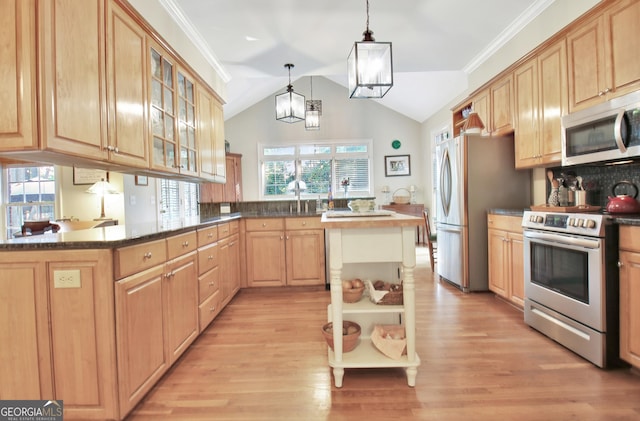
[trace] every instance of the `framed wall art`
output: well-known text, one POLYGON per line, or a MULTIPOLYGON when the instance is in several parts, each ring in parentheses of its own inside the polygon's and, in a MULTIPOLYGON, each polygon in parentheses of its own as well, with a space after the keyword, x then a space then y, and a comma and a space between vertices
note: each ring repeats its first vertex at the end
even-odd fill
POLYGON ((102 180, 109 181, 108 176, 108 171, 99 169, 87 169, 83 168, 73 167, 73 185, 89 185, 93 184, 102 180))
POLYGON ((411 174, 410 167, 410 155, 394 155, 392 156, 385 156, 385 176, 408 176, 411 174))

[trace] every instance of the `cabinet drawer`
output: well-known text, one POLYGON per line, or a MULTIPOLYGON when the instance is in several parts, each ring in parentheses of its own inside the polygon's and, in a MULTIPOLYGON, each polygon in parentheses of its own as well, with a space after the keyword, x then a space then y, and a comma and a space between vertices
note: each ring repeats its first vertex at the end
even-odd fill
POLYGON ((219 267, 215 267, 198 278, 199 282, 199 303, 201 303, 210 296, 214 293, 220 289, 219 280, 220 274, 219 267))
POLYGON ((231 227, 229 222, 225 223, 224 223, 217 225, 218 231, 218 239, 222 239, 228 237, 230 234, 231 227))
POLYGON ((493 214, 489 214, 487 218, 488 226, 489 229, 497 229, 504 230, 512 232, 523 233, 522 222, 522 217, 518 216, 500 215, 493 214))
POLYGON ((284 219, 280 218, 259 218, 255 219, 247 219, 245 222, 247 231, 280 231, 284 230, 284 219))
POLYGON ((295 217, 293 218, 286 218, 285 221, 286 230, 312 229, 322 229, 320 217, 295 217))
POLYGON ((217 243, 215 243, 199 249, 198 250, 198 273, 202 274, 208 271, 217 266, 219 262, 218 255, 218 247, 217 243))
POLYGON ((114 271, 116 279, 120 279, 130 275, 144 270, 160 264, 164 264, 167 260, 166 251, 166 241, 162 239, 141 244, 119 248, 115 250, 114 257, 114 271))
POLYGON ((637 252, 640 252, 640 227, 632 226, 621 226, 619 230, 619 241, 620 249, 637 252))
POLYGON ((197 236, 198 248, 212 243, 217 241, 218 237, 218 226, 211 226, 213 227, 202 228, 197 230, 197 236))
POLYGON ((231 235, 235 234, 239 232, 239 227, 240 225, 238 220, 234 220, 229 222, 229 235, 231 235))
POLYGON ((186 233, 167 238, 167 253, 168 259, 172 259, 192 251, 195 251, 197 247, 197 235, 195 231, 186 233))
POLYGON ((221 305, 220 301, 221 295, 220 291, 216 291, 216 292, 206 299, 203 303, 199 305, 199 328, 201 332, 212 322, 221 309, 221 305))

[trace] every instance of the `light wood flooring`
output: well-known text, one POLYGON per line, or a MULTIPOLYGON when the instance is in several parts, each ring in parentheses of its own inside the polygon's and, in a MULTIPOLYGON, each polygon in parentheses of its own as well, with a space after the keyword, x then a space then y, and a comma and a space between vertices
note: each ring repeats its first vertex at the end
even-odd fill
POLYGON ((451 286, 433 280, 426 248, 419 247, 416 272, 418 342, 417 349, 422 361, 414 388, 408 387, 404 371, 397 369, 346 369, 343 388, 335 388, 327 359, 327 349, 320 330, 326 319, 326 307, 330 299, 328 291, 307 289, 242 290, 236 297, 128 417, 129 421, 152 420, 439 420, 640 420, 640 374, 629 369, 602 370, 525 325, 522 312, 488 293, 463 294, 451 286))

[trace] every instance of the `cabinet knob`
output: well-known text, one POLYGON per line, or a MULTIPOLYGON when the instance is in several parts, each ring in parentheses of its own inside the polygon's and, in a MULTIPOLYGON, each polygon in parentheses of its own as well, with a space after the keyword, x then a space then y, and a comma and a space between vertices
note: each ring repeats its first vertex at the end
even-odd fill
POLYGON ((212 233, 208 233, 207 237, 209 238, 213 238, 213 234, 212 233))
POLYGON ((183 247, 187 247, 189 246, 189 242, 187 241, 183 242, 182 245, 183 247))
POLYGON ((215 284, 213 281, 209 283, 209 285, 210 287, 214 287, 215 285, 215 284))
POLYGON ((152 253, 150 252, 146 252, 143 256, 144 259, 150 259, 152 257, 152 253))
POLYGON ((262 224, 262 227, 266 227, 266 223, 264 221, 262 224))
POLYGON ((208 260, 213 260, 213 256, 211 255, 209 255, 208 258, 208 260))
POLYGON ((302 224, 304 226, 306 226, 306 221, 303 221, 302 224))
POLYGON ((624 265, 622 261, 618 261, 617 264, 618 268, 622 268, 624 265))
POLYGON ((215 306, 211 306, 210 308, 210 312, 215 312, 216 307, 215 306))

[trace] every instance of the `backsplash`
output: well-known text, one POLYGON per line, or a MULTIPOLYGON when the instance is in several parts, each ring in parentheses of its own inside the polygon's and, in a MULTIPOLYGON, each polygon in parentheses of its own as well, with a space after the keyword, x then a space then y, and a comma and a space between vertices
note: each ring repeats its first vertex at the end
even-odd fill
MULTIPOLYGON (((633 163, 614 165, 581 165, 569 167, 562 167, 550 168, 553 172, 555 178, 561 178, 561 172, 573 171, 578 176, 582 177, 584 186, 587 191, 587 204, 600 206, 605 208, 608 201, 608 197, 613 195, 612 190, 614 185, 623 180, 632 182, 640 190, 640 162, 633 162, 633 163)), ((635 192, 631 186, 621 186, 615 191, 619 194, 626 194, 633 195, 635 192)), ((547 192, 546 197, 548 197, 550 192, 551 184, 547 182, 547 192)))

